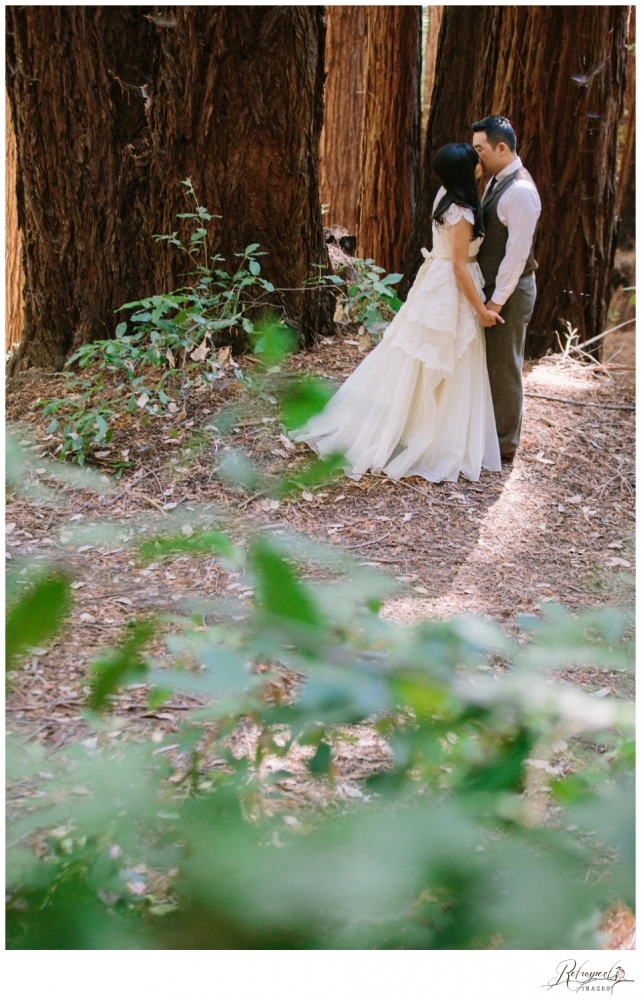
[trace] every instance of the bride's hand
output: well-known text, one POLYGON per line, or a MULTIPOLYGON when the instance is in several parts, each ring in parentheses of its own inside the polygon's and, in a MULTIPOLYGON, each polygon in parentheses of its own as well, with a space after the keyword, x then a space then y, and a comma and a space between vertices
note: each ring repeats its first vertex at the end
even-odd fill
POLYGON ((484 307, 480 313, 479 311, 479 321, 483 327, 488 328, 494 326, 497 321, 503 324, 505 323, 504 319, 497 313, 484 307))

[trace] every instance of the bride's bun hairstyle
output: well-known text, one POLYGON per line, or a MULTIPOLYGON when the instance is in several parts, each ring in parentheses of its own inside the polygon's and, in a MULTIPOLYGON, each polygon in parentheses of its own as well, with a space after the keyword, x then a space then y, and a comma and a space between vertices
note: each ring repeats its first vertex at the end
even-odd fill
POLYGON ((472 210, 474 216, 473 239, 484 235, 484 226, 480 199, 474 170, 480 161, 479 155, 473 147, 466 143, 449 143, 437 151, 432 162, 432 168, 445 189, 445 193, 435 208, 433 214, 433 220, 438 223, 442 223, 443 215, 453 203, 472 210))

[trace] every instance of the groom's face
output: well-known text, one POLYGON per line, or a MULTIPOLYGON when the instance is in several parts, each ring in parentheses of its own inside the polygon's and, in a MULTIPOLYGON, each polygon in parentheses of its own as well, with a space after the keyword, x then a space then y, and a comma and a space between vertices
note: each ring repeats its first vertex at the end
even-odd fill
POLYGON ((506 165, 506 160, 504 152, 507 148, 505 143, 500 142, 496 144, 496 148, 493 148, 489 141, 485 132, 479 132, 473 134, 473 143, 474 149, 478 152, 485 175, 489 177, 493 176, 500 172, 506 165))

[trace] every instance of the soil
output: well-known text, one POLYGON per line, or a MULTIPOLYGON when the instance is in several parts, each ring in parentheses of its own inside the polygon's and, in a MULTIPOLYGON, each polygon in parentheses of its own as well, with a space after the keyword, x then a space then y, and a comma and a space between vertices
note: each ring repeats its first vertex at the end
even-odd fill
MULTIPOLYGON (((7 559, 56 559, 74 575, 74 605, 65 633, 30 655, 11 676, 8 733, 41 743, 51 752, 74 741, 153 741, 173 760, 177 784, 187 771, 170 740, 185 712, 196 705, 196 699, 178 694, 158 711, 148 711, 145 685, 129 686, 115 699, 108 732, 91 733, 81 715, 88 667, 100 649, 113 644, 129 620, 144 611, 173 612, 195 597, 219 598, 223 615, 240 624, 253 594, 213 559, 182 556, 141 567, 131 555, 130 538, 223 523, 236 543, 244 543, 252 532, 292 533, 350 553, 364 566, 392 577, 398 588, 385 602, 381 615, 399 623, 414 624, 425 618, 484 615, 516 634, 518 612, 543 613, 547 602, 559 601, 572 611, 614 604, 632 607, 634 575, 634 326, 629 326, 606 337, 600 364, 589 365, 557 354, 526 365, 523 434, 515 460, 499 473, 483 473, 479 482, 430 484, 418 479, 395 482, 368 474, 358 482, 343 477, 322 488, 280 502, 222 479, 221 458, 235 445, 270 474, 293 471, 310 456, 305 447, 291 445, 272 415, 269 400, 247 402, 231 364, 222 378, 186 393, 184 409, 160 418, 138 414, 119 418, 112 442, 93 463, 108 472, 124 453, 129 463, 115 488, 100 495, 56 485, 57 507, 41 498, 12 497, 7 508, 7 559), (225 431, 220 413, 232 404, 237 408, 225 431)), ((336 734, 336 786, 331 790, 305 780, 304 747, 286 761, 292 776, 279 786, 288 811, 362 796, 357 781, 389 764, 389 748, 366 726, 336 734)), ((8 417, 33 444, 34 456, 53 456, 57 442, 44 434, 46 423, 36 402, 65 391, 64 377, 35 369, 10 380, 7 393, 8 417)), ((343 325, 338 335, 291 359, 290 367, 340 383, 362 358, 363 339, 353 327, 343 325)), ((611 695, 633 699, 633 686, 627 675, 586 668, 565 678, 593 693, 608 687, 611 695)), ((232 737, 235 754, 253 756, 256 736, 249 725, 232 737)), ((210 768, 217 766, 214 733, 204 733, 201 747, 210 768)), ((281 696, 291 695, 297 681, 283 672, 281 696)), ((250 375, 255 362, 248 358, 239 360, 240 370, 250 375)), ((115 391, 115 381, 105 378, 105 399, 115 391)), ((628 926, 618 910, 611 927, 628 926)), ((166 658, 161 635, 154 651, 166 658)), ((34 469, 32 484, 46 478, 34 469)), ((310 566, 308 577, 317 578, 321 571, 310 566)))

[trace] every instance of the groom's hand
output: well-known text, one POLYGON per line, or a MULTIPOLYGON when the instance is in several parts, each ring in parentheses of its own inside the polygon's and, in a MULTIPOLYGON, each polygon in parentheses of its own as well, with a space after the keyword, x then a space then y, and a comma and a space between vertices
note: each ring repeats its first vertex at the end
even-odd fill
POLYGON ((497 304, 492 301, 486 302, 486 308, 490 311, 494 312, 498 314, 501 312, 502 306, 497 304))

